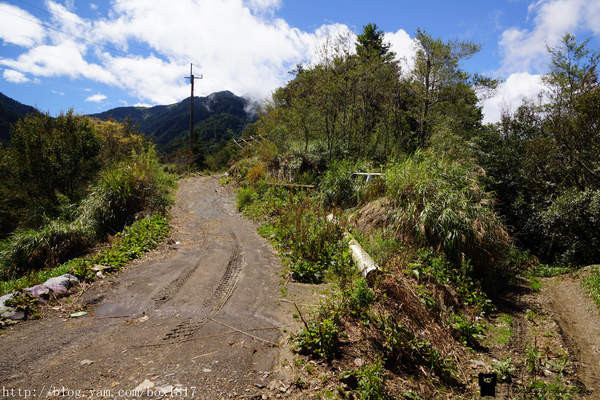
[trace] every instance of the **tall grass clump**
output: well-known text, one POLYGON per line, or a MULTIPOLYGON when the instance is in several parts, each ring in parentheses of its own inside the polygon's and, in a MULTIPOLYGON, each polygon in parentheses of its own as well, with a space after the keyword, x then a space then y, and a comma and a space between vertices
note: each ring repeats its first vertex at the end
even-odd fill
POLYGON ((83 200, 80 206, 80 216, 75 223, 85 226, 92 226, 99 237, 117 232, 135 219, 136 214, 145 211, 164 213, 173 200, 169 193, 175 184, 175 176, 165 171, 164 166, 159 163, 156 152, 153 147, 149 148, 139 153, 133 153, 128 159, 109 167, 101 173, 99 178, 87 197, 83 200))
POLYGON ((15 231, 0 249, 0 263, 4 266, 0 272, 0 279, 12 279, 33 270, 39 270, 45 268, 52 268, 73 257, 80 255, 86 249, 93 244, 95 234, 89 227, 71 224, 65 221, 53 220, 39 230, 27 229, 22 229, 15 231))
POLYGON ((470 162, 449 160, 433 152, 427 151, 417 151, 414 155, 401 162, 390 165, 385 174, 386 190, 387 196, 395 202, 400 232, 411 239, 445 252, 448 256, 456 261, 466 258, 471 260, 480 273, 487 273, 486 269, 490 266, 501 266, 510 245, 509 237, 500 219, 493 209, 493 197, 480 187, 479 179, 483 172, 470 162))

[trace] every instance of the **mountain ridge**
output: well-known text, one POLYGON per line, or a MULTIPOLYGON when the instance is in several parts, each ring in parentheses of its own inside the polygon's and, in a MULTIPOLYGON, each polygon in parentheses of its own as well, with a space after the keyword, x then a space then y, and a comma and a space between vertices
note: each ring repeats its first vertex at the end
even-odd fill
MULTIPOLYGON (((189 130, 189 108, 190 99, 186 98, 180 102, 166 105, 157 105, 149 107, 132 106, 128 107, 119 107, 88 116, 104 120, 113 119, 120 122, 124 122, 128 119, 135 124, 149 138, 165 151, 171 151, 185 143, 189 130)), ((209 142, 210 146, 240 135, 244 127, 255 120, 255 114, 249 111, 251 104, 249 100, 234 94, 227 90, 212 93, 204 97, 194 96, 194 112, 195 122, 194 127, 199 141, 204 143, 209 142)))
POLYGON ((27 115, 33 113, 38 113, 39 111, 34 107, 21 103, 16 100, 9 97, 0 92, 0 142, 9 140, 10 136, 10 125, 27 115))

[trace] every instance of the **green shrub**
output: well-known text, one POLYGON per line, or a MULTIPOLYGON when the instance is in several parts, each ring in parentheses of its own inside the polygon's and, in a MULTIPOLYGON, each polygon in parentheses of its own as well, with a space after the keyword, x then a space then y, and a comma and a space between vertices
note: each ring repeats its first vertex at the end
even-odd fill
POLYGON ((321 283, 326 270, 326 266, 302 259, 298 259, 290 262, 290 270, 292 273, 292 277, 295 281, 299 282, 308 283, 321 283))
POLYGON ((495 309, 493 303, 483 291, 471 276, 471 264, 467 261, 460 262, 460 268, 442 255, 436 256, 432 250, 428 249, 419 249, 413 260, 409 263, 406 272, 417 277, 419 281, 432 282, 438 284, 453 286, 466 304, 476 307, 477 311, 484 313, 489 313, 495 309))
POLYGON ((356 186, 355 188, 356 180, 352 175, 356 170, 355 163, 347 160, 334 160, 329 166, 321 180, 319 185, 320 195, 324 204, 328 207, 335 206, 343 207, 355 204, 357 199, 356 186))
POLYGON ((480 274, 486 274, 491 266, 501 266, 509 248, 509 238, 503 225, 493 208, 493 200, 490 194, 484 191, 479 183, 479 176, 483 173, 468 162, 452 161, 432 152, 417 151, 414 155, 403 162, 392 164, 387 168, 385 175, 387 196, 395 202, 401 232, 423 244, 442 249, 451 258, 458 261, 465 257, 473 261, 480 274))
POLYGON ((125 228, 125 230, 117 235, 115 241, 109 249, 99 253, 95 260, 96 263, 115 267, 120 267, 139 257, 146 252, 156 248, 163 238, 167 236, 169 232, 169 225, 165 218, 161 216, 155 215, 135 222, 131 225, 125 228))
POLYGON ((355 280, 353 290, 352 290, 349 302, 352 310, 357 313, 361 313, 372 304, 375 299, 375 295, 372 289, 370 289, 366 280, 367 279, 362 278, 355 280))
POLYGON ((564 265, 583 265, 596 262, 600 257, 600 190, 590 190, 580 191, 572 189, 563 193, 554 200, 547 209, 542 212, 540 220, 542 225, 542 229, 547 245, 545 250, 547 255, 553 255, 557 263, 564 265))
POLYGON ((484 330, 481 324, 474 321, 471 321, 462 314, 452 314, 449 318, 449 322, 454 334, 463 345, 471 347, 478 347, 478 341, 484 339, 484 330))
POLYGON ((135 222, 121 233, 117 235, 110 247, 96 254, 82 258, 75 258, 54 268, 32 272, 19 278, 0 282, 0 295, 12 292, 14 290, 21 289, 45 282, 47 279, 69 273, 73 274, 83 280, 93 279, 93 275, 90 269, 93 265, 98 264, 108 265, 117 268, 138 257, 144 252, 155 248, 169 233, 169 225, 165 218, 157 215, 140 220, 135 222))
POLYGON ((515 371, 512 361, 511 357, 508 357, 503 360, 494 360, 492 363, 493 368, 496 373, 498 377, 498 382, 510 382, 512 378, 512 375, 515 371))
POLYGON ((568 385, 561 381, 559 377, 555 377, 551 382, 546 382, 542 380, 535 380, 529 383, 526 389, 526 393, 530 396, 526 399, 543 400, 570 400, 574 398, 573 393, 578 393, 577 387, 568 385))
POLYGON ((383 230, 373 230, 367 235, 361 236, 354 232, 353 231, 353 236, 358 240, 365 250, 379 266, 385 266, 390 260, 404 249, 405 245, 393 235, 386 234, 383 230))
POLYGON ((538 264, 529 270, 527 273, 528 276, 539 277, 551 277, 568 273, 573 272, 572 268, 556 266, 544 264, 538 264))
POLYGON ((342 229, 339 224, 327 220, 325 211, 321 209, 307 198, 295 204, 290 204, 279 218, 276 225, 276 236, 279 243, 286 251, 292 262, 292 270, 294 278, 306 282, 320 282, 324 272, 330 268, 339 269, 338 264, 347 262, 346 242, 342 235, 342 229))
POLYGON ((255 201, 256 195, 256 191, 251 187, 247 187, 245 188, 243 187, 238 189, 236 196, 236 200, 238 211, 242 211, 251 204, 255 201))
POLYGON ((386 398, 384 383, 384 379, 385 373, 381 363, 367 364, 358 369, 351 372, 357 377, 357 386, 356 393, 358 394, 358 398, 362 400, 378 400, 386 398))
POLYGON ((339 349, 339 333, 337 323, 338 316, 335 314, 328 317, 324 317, 318 320, 310 320, 307 324, 294 338, 294 349, 303 354, 310 354, 316 357, 323 358, 329 360, 333 359, 339 349))
POLYGON ((396 370, 400 368, 406 371, 415 371, 419 369, 419 366, 425 366, 447 383, 456 383, 456 368, 452 359, 443 357, 440 351, 432 347, 429 341, 419 339, 406 327, 398 323, 389 315, 378 316, 376 323, 378 328, 383 334, 384 340, 382 344, 386 358, 386 366, 392 370, 396 370))

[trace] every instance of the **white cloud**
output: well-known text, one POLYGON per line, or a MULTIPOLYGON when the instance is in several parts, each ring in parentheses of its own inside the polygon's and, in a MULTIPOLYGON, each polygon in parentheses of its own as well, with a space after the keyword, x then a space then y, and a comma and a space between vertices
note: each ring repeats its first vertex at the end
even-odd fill
POLYGON ((80 46, 72 41, 65 41, 57 45, 43 45, 32 48, 27 52, 22 54, 16 59, 12 59, 0 58, 0 64, 24 72, 37 76, 49 77, 66 76, 73 78, 86 78, 109 84, 114 84, 117 82, 114 76, 100 65, 88 63, 84 58, 80 46))
POLYGON ((258 11, 266 11, 276 9, 280 7, 281 5, 281 0, 248 0, 247 5, 252 9, 258 11))
POLYGON ((45 31, 39 20, 21 8, 5 3, 0 3, 0 37, 3 42, 25 47, 29 47, 41 42, 45 36, 45 31))
MULTIPOLYGON (((83 18, 56 0, 47 0, 45 4, 50 14, 50 24, 61 32, 48 30, 45 43, 31 42, 31 47, 16 58, 0 58, 0 65, 36 77, 69 77, 73 79, 88 79, 124 89, 141 102, 153 104, 173 103, 189 95, 189 85, 184 79, 189 70, 189 63, 194 62, 196 74, 204 74, 204 79, 196 83, 196 92, 199 96, 226 89, 240 95, 262 100, 269 97, 273 90, 291 78, 287 72, 298 63, 316 63, 319 59, 319 51, 328 38, 330 44, 336 42, 338 36, 344 36, 347 51, 354 52, 355 35, 345 24, 326 24, 313 31, 305 31, 291 26, 273 13, 281 4, 281 0, 230 0, 210 1, 180 0, 168 2, 159 0, 113 0, 107 17, 95 20, 83 18)), ((413 52, 410 36, 402 30, 385 35, 394 51, 411 61, 413 52)))
MULTIPOLYGON (((185 0, 170 3, 142 0, 114 0, 113 5, 113 17, 94 23, 93 36, 127 49, 128 40, 134 39, 150 46, 157 54, 144 57, 107 57, 104 64, 106 69, 118 78, 120 86, 131 90, 139 99, 156 103, 165 103, 178 101, 187 95, 187 84, 183 79, 189 68, 189 63, 193 62, 198 74, 202 73, 205 79, 197 83, 197 93, 202 96, 218 90, 229 89, 237 94, 263 99, 290 77, 287 73, 296 63, 305 63, 313 60, 317 49, 326 36, 350 31, 347 26, 339 24, 325 25, 313 32, 306 32, 290 26, 282 19, 254 15, 248 5, 241 0, 225 0, 217 2, 200 2, 185 0), (197 27, 192 36, 190 27, 197 27), (166 21, 179 21, 175 25, 166 21)), ((275 7, 280 3, 276 1, 254 2, 254 6, 275 7)), ((138 49, 128 48, 133 53, 138 49)))
POLYGON ((415 60, 417 45, 415 41, 406 31, 400 29, 394 33, 386 33, 384 39, 391 44, 391 50, 397 54, 397 58, 401 61, 400 64, 404 73, 413 69, 415 60))
POLYGON ((546 46, 556 46, 564 34, 568 32, 574 33, 581 30, 590 30, 596 34, 600 33, 600 1, 596 0, 540 0, 529 5, 528 14, 533 16, 534 28, 531 30, 515 28, 511 28, 503 32, 499 43, 503 57, 503 63, 500 72, 507 73, 528 71, 540 72, 546 70, 548 61, 546 46))
POLYGON ((480 103, 483 107, 484 123, 489 123, 498 122, 501 118, 502 114, 506 112, 511 113, 515 111, 517 107, 521 105, 524 100, 536 100, 538 96, 544 88, 541 75, 525 73, 513 73, 498 87, 494 96, 484 100, 480 103))
POLYGON ((6 81, 14 83, 22 83, 30 81, 30 79, 28 78, 22 73, 21 72, 9 69, 5 69, 3 72, 3 76, 6 80, 6 81))
POLYGON ((89 5, 90 9, 95 10, 99 9, 98 8, 98 5, 94 3, 89 3, 89 5))
POLYGON ((51 93, 54 94, 61 96, 63 96, 66 94, 63 92, 55 90, 51 90, 51 93))
POLYGON ((86 98, 85 101, 88 102, 94 102, 99 103, 103 101, 107 98, 106 96, 100 93, 97 93, 86 98))

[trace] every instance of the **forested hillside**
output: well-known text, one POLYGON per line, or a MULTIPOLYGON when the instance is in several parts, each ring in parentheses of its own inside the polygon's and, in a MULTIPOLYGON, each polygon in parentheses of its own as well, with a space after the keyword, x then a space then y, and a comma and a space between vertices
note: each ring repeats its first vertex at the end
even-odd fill
MULTIPOLYGON (((218 152, 229 139, 240 136, 243 129, 249 122, 253 122, 257 118, 253 112, 248 112, 249 106, 249 101, 228 91, 214 93, 206 97, 194 97, 194 115, 196 136, 199 141, 198 145, 204 156, 218 152)), ((165 153, 173 152, 182 146, 188 146, 190 101, 188 97, 181 102, 169 105, 162 105, 151 107, 121 107, 90 116, 104 120, 113 119, 120 122, 131 121, 151 140, 165 153)))
POLYGON ((29 114, 38 112, 35 108, 20 103, 0 93, 0 141, 8 141, 10 133, 10 125, 29 114))

